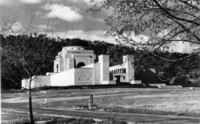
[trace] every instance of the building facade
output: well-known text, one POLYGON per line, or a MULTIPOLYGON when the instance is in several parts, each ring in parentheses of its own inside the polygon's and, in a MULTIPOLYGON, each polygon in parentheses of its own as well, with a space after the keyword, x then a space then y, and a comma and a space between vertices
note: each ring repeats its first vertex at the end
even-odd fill
POLYGON ((123 63, 119 65, 111 66, 109 69, 111 80, 116 80, 116 83, 134 83, 134 66, 133 61, 134 63, 134 57, 130 55, 126 55, 124 56, 123 57, 123 63))
MULTIPOLYGON (((85 47, 77 44, 72 44, 65 47, 63 48, 61 52, 59 52, 54 61, 54 72, 50 72, 46 73, 46 76, 34 76, 34 78, 31 86, 32 88, 46 86, 69 86, 90 85, 106 85, 119 83, 128 82, 134 83, 134 75, 133 60, 133 56, 124 56, 123 59, 123 64, 110 67, 109 66, 109 56, 107 55, 102 55, 98 56, 98 62, 95 62, 96 56, 93 50, 86 50, 85 47)), ((28 88, 28 79, 23 79, 22 82, 22 88, 28 88)))
POLYGON ((87 50, 82 46, 70 46, 62 48, 62 52, 58 53, 54 62, 54 73, 50 73, 51 79, 51 86, 60 86, 79 85, 92 85, 109 84, 109 57, 108 55, 101 55, 97 57, 99 61, 95 63, 96 56, 94 55, 94 51, 92 50, 87 50))

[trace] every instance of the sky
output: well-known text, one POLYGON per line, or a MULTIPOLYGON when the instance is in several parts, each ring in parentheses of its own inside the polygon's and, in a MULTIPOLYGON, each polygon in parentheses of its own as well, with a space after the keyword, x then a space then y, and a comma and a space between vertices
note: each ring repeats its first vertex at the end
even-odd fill
POLYGON ((57 37, 68 38, 79 38, 89 40, 97 40, 110 42, 112 43, 116 41, 110 36, 106 35, 106 25, 104 21, 108 13, 106 11, 102 11, 97 13, 88 12, 87 10, 92 7, 95 3, 99 3, 104 0, 97 0, 93 3, 90 2, 90 0, 0 0, 0 21, 12 20, 16 21, 12 27, 15 32, 19 33, 24 31, 27 27, 32 26, 28 30, 28 32, 45 33, 51 36, 57 37))
MULTIPOLYGON (((105 41, 111 43, 116 43, 113 37, 106 34, 107 27, 104 21, 109 14, 109 11, 101 11, 97 13, 88 12, 87 10, 92 7, 96 2, 97 4, 105 0, 95 0, 95 2, 91 3, 90 0, 0 0, 0 19, 1 25, 3 21, 9 23, 13 20, 15 21, 11 28, 18 33, 24 32, 26 28, 29 34, 29 32, 44 33, 51 37, 72 38, 77 38, 94 41, 94 40, 105 41)), ((174 45, 170 48, 176 52, 191 52, 190 44, 184 44, 180 42, 180 43, 174 45)))

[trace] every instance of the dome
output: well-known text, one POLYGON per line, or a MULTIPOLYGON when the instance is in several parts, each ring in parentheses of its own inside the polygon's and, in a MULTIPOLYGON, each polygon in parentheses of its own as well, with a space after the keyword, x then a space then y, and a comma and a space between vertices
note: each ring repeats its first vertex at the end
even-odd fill
POLYGON ((71 39, 67 44, 67 46, 77 46, 88 47, 88 43, 87 42, 77 38, 75 39, 71 39))

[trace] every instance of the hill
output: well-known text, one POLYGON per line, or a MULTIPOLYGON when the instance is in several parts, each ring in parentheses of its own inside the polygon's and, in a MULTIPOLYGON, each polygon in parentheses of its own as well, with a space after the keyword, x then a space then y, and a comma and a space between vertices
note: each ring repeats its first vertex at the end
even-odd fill
MULTIPOLYGON (((160 82, 169 83, 173 78, 173 83, 178 84, 185 84, 200 83, 200 55, 194 55, 189 58, 179 61, 172 62, 166 61, 154 56, 150 53, 148 51, 140 50, 121 45, 116 45, 104 42, 105 41, 89 41, 78 39, 88 45, 87 49, 94 50, 94 53, 98 55, 103 54, 108 54, 110 57, 110 66, 122 63, 122 56, 127 54, 134 55, 134 63, 136 79, 141 80, 145 83, 156 82, 160 82), (149 75, 145 75, 144 72, 150 68, 157 70, 154 76, 149 75)), ((39 45, 44 40, 46 40, 53 43, 51 46, 45 46, 50 47, 47 55, 49 59, 47 61, 51 63, 47 66, 44 66, 41 72, 38 72, 38 75, 42 75, 48 72, 53 72, 53 61, 57 53, 61 51, 62 47, 67 46, 68 43, 72 42, 76 39, 60 39, 50 38, 43 34, 31 34, 29 35, 21 35, 13 36, 15 35, 3 36, 1 34, 2 48, 2 88, 4 89, 21 88, 21 79, 26 77, 23 71, 21 66, 17 63, 17 59, 15 55, 17 54, 17 47, 16 42, 18 42, 19 37, 23 37, 23 40, 26 40, 27 46, 26 44, 27 49, 31 49, 35 45, 39 45)), ((155 51, 154 54, 167 58, 172 59, 178 59, 185 56, 189 54, 174 53, 158 51, 155 51)), ((29 54, 34 54, 34 52, 30 53, 29 54)), ((37 64, 36 62, 32 64, 37 64)))

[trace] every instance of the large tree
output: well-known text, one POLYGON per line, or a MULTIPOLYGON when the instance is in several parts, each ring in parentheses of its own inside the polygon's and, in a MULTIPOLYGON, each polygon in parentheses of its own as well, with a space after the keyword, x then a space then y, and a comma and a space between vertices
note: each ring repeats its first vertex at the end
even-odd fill
MULTIPOLYGON (((162 50, 169 50, 170 46, 175 44, 178 42, 190 43, 187 45, 192 45, 194 49, 193 53, 195 54, 200 51, 200 0, 104 0, 100 6, 98 5, 90 10, 95 10, 106 9, 111 13, 105 21, 109 28, 108 33, 114 37, 119 43, 124 44, 142 49, 148 50, 152 55, 159 57, 162 59, 169 60, 165 58, 157 55, 151 51, 162 50), (132 35, 139 37, 140 40, 136 40, 132 35)), ((194 54, 191 54, 180 59, 186 58, 194 54)))
MULTIPOLYGON (((34 81, 34 75, 40 75, 45 73, 52 65, 55 54, 51 54, 54 53, 58 53, 52 49, 57 49, 58 48, 54 47, 55 39, 49 38, 48 38, 46 34, 40 34, 38 35, 37 33, 31 34, 28 35, 27 32, 31 29, 32 19, 29 25, 25 27, 24 28, 21 32, 16 32, 13 28, 14 24, 18 21, 16 16, 12 16, 6 20, 1 20, 0 25, 0 29, 1 35, 0 37, 3 45, 2 54, 2 58, 3 62, 2 63, 4 68, 2 68, 3 70, 3 74, 4 78, 8 79, 8 80, 13 78, 10 76, 7 76, 13 71, 11 70, 15 69, 19 70, 17 74, 12 74, 15 75, 21 74, 21 78, 25 78, 29 79, 28 85, 29 87, 29 107, 30 117, 31 123, 34 123, 33 113, 32 106, 32 90, 31 92, 32 84, 31 86, 33 79, 34 81)), ((48 29, 48 24, 47 27, 48 29)))
POLYGON ((16 76, 21 74, 21 78, 25 78, 29 79, 29 107, 31 123, 34 123, 33 116, 32 105, 31 84, 34 79, 34 75, 38 75, 45 74, 48 69, 53 66, 53 60, 57 52, 56 47, 54 47, 55 41, 54 39, 50 39, 45 35, 41 34, 37 35, 38 34, 34 34, 26 35, 28 34, 23 34, 21 35, 12 35, 4 36, 3 43, 2 57, 3 71, 3 78, 7 78, 12 79, 11 75, 8 74, 13 71, 14 72, 16 72, 11 69, 18 69, 18 74, 15 73, 16 76))

